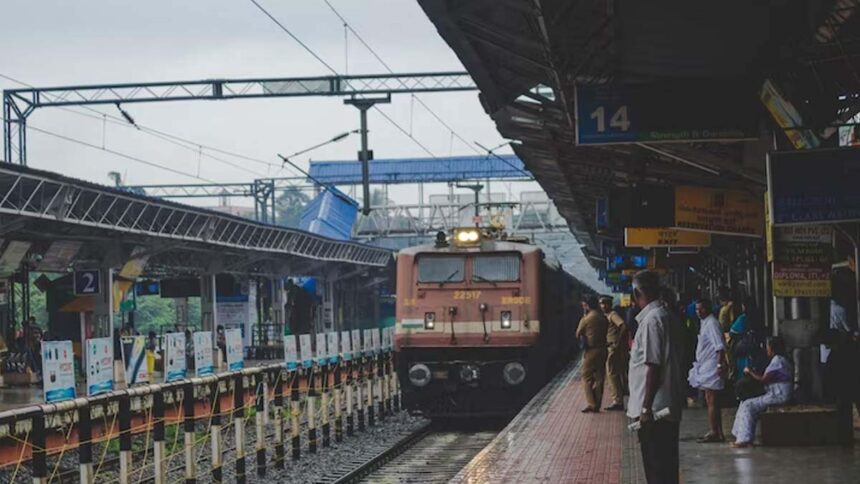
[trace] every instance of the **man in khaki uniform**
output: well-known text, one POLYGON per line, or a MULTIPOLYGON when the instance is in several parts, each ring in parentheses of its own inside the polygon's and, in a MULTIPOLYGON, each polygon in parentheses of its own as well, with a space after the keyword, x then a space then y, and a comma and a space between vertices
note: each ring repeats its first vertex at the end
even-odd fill
POLYGON ((576 335, 585 347, 584 352, 581 373, 585 394, 588 406, 583 409, 582 413, 596 412, 600 411, 604 385, 604 374, 607 356, 607 331, 609 323, 600 310, 598 299, 596 295, 588 295, 582 302, 583 310, 585 314, 579 323, 576 335))
POLYGON ((604 410, 616 411, 624 410, 623 399, 627 386, 628 359, 629 354, 627 343, 628 333, 624 318, 612 309, 613 298, 609 296, 600 296, 600 307, 608 321, 607 340, 608 349, 607 366, 607 373, 612 399, 612 404, 604 410))

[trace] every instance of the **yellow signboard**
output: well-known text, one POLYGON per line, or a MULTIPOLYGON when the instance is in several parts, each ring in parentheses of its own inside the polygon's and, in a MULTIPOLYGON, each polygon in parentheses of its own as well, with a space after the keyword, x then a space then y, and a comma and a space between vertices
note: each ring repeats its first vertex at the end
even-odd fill
POLYGON ((711 245, 711 233, 682 230, 673 228, 625 228, 625 247, 707 247, 711 245))
POLYGON ((675 186, 675 227, 682 229, 737 235, 761 237, 763 233, 764 223, 764 214, 760 198, 745 191, 737 190, 728 190, 691 186, 675 186))

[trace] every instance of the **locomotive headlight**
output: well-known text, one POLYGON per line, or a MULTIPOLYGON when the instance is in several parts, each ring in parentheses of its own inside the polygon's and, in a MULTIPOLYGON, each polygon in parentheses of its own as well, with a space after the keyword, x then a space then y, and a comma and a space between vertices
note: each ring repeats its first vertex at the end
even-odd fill
POLYGON ((464 228, 458 228, 454 230, 454 236, 455 244, 459 246, 472 246, 477 245, 480 241, 481 235, 479 229, 474 227, 468 227, 464 228))
POLYGON ((408 375, 409 381, 416 387, 424 387, 431 381, 431 373, 427 365, 418 362, 410 367, 408 375))
POLYGON ((435 327, 435 313, 433 312, 427 312, 425 313, 424 322, 424 328, 430 330, 434 329, 435 327))
POLYGON ((518 362, 508 362, 503 368, 503 377, 506 383, 512 386, 518 385, 524 381, 526 375, 526 371, 523 365, 518 362))
POLYGON ((504 329, 510 329, 512 324, 512 315, 511 311, 502 311, 501 314, 501 327, 504 329))

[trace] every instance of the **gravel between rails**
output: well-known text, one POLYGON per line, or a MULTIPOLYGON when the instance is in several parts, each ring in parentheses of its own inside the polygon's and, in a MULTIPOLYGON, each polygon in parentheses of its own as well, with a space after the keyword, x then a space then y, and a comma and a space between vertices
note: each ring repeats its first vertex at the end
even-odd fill
MULTIPOLYGON (((335 442, 332 422, 331 447, 322 448, 322 431, 318 429, 318 452, 312 455, 308 450, 306 425, 301 426, 302 451, 301 458, 296 461, 291 460, 290 436, 285 434, 285 469, 273 468, 274 452, 273 435, 267 435, 266 458, 267 465, 265 477, 259 477, 256 472, 256 448, 254 419, 246 419, 245 458, 247 483, 312 483, 320 480, 327 475, 336 474, 356 461, 371 457, 387 446, 392 446, 399 440, 427 424, 424 418, 410 416, 407 412, 399 412, 360 432, 356 431, 352 437, 344 435, 343 442, 335 442)), ((144 449, 148 445, 149 451, 140 450, 133 452, 133 465, 132 483, 152 482, 152 441, 146 439, 146 435, 136 435, 133 439, 132 449, 144 449), (146 463, 141 473, 141 463, 145 456, 146 463)), ((47 456, 48 475, 50 476, 60 460, 53 482, 79 482, 77 449, 70 449, 60 459, 58 455, 47 456)), ((224 482, 235 482, 235 466, 234 427, 226 424, 222 429, 222 446, 225 450, 222 461, 224 482)), ((95 480, 100 483, 118 482, 118 445, 114 444, 104 455, 104 462, 95 480)), ((26 484, 32 483, 31 463, 23 463, 13 478, 16 466, 0 469, 0 483, 26 484)), ((211 442, 207 439, 196 446, 198 457, 198 482, 211 482, 210 460, 211 442)), ((168 466, 168 482, 184 482, 184 456, 182 452, 183 437, 179 434, 177 453, 168 466)), ((93 450, 94 467, 98 466, 103 454, 104 447, 98 443, 93 450)), ((207 431, 207 422, 197 422, 196 429, 199 435, 207 431)), ((168 438, 167 445, 172 443, 168 438)))

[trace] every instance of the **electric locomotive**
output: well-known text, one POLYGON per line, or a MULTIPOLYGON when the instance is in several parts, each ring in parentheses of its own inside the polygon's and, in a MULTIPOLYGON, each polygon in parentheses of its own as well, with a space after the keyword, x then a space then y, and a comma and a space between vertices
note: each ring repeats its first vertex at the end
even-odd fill
POLYGON ((539 247, 507 238, 499 231, 468 227, 455 230, 450 238, 440 231, 434 244, 401 250, 397 257, 396 342, 397 370, 401 385, 404 404, 411 412, 431 417, 500 416, 515 413, 572 357, 575 346, 575 328, 581 316, 580 300, 587 287, 563 270, 557 262, 548 259, 539 247))

